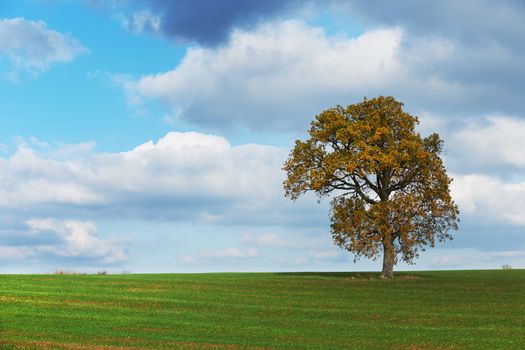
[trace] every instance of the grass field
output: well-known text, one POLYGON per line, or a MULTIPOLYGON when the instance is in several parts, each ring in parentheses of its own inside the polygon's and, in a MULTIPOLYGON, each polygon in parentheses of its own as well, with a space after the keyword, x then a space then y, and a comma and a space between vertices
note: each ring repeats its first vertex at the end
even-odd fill
POLYGON ((252 349, 497 349, 525 349, 525 270, 504 271, 452 271, 400 273, 391 281, 379 280, 375 274, 335 273, 289 273, 116 275, 0 275, 0 349, 7 349, 252 349))

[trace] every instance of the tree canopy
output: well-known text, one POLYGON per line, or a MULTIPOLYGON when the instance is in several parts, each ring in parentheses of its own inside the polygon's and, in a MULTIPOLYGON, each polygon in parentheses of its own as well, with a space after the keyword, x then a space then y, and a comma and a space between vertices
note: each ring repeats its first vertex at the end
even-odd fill
POLYGON ((403 111, 403 104, 390 97, 381 96, 344 107, 338 106, 321 112, 311 124, 307 141, 297 140, 283 168, 288 175, 284 183, 285 195, 294 200, 306 192, 313 191, 320 199, 332 194, 331 207, 331 230, 334 243, 359 257, 374 258, 383 252, 383 264, 382 277, 393 278, 393 266, 401 259, 408 263, 413 263, 420 250, 424 251, 427 246, 433 247, 436 241, 452 239, 449 229, 458 229, 459 211, 450 194, 449 185, 452 180, 447 174, 441 157, 443 142, 436 132, 423 139, 415 129, 419 119, 403 111))

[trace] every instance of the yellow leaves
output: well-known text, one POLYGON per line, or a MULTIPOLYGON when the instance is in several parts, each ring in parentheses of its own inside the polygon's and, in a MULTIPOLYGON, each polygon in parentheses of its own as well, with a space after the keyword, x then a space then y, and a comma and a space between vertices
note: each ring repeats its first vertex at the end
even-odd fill
POLYGON ((321 191, 323 187, 325 184, 325 175, 323 170, 321 169, 311 169, 309 175, 309 176, 311 180, 311 187, 313 191, 321 191))
POLYGON ((359 256, 374 257, 379 251, 384 239, 396 239, 396 249, 408 263, 417 255, 417 249, 427 244, 433 245, 436 237, 441 240, 451 238, 447 230, 457 228, 458 211, 449 194, 450 179, 447 175, 440 154, 444 144, 436 133, 423 139, 415 130, 418 119, 404 112, 401 103, 390 97, 380 97, 345 107, 337 106, 320 113, 311 124, 309 139, 303 142, 298 140, 283 168, 288 175, 284 183, 286 195, 294 199, 308 191, 313 191, 319 196, 324 196, 335 190, 339 196, 332 201, 332 233, 335 243, 359 256))

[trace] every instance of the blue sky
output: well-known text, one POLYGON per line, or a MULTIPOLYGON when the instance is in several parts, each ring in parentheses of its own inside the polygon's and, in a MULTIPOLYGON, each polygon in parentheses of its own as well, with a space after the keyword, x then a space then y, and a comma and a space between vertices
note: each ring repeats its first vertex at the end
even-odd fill
POLYGON ((315 114, 337 104, 345 105, 379 95, 391 95, 405 103, 406 110, 421 119, 420 133, 439 132, 445 142, 447 168, 453 178, 452 193, 461 210, 461 224, 452 241, 425 252, 414 266, 399 265, 398 269, 441 269, 525 267, 525 101, 522 97, 525 84, 524 5, 518 1, 375 1, 249 1, 173 0, 86 1, 0 0, 0 259, 0 273, 49 272, 55 270, 157 272, 345 270, 380 270, 380 260, 353 262, 353 256, 332 245, 329 229, 328 204, 307 196, 294 203, 283 197, 281 167, 295 139, 303 137, 315 114))

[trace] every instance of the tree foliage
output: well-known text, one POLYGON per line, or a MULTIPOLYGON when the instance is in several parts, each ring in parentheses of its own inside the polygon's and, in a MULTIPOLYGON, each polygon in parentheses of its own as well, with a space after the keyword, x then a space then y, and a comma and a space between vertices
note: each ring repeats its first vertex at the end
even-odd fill
POLYGON ((437 133, 423 138, 414 130, 419 120, 402 110, 403 104, 390 97, 378 97, 345 107, 337 106, 320 113, 311 124, 309 132, 310 137, 305 141, 296 140, 295 146, 284 165, 287 177, 284 183, 285 193, 294 200, 306 192, 313 191, 321 198, 332 195, 331 208, 331 231, 335 243, 359 257, 374 258, 383 251, 383 277, 392 277, 393 265, 400 259, 410 264, 426 246, 434 246, 436 240, 444 241, 452 238, 449 229, 457 229, 459 212, 449 193, 449 185, 452 180, 448 177, 440 155, 443 149, 443 142, 437 133))

